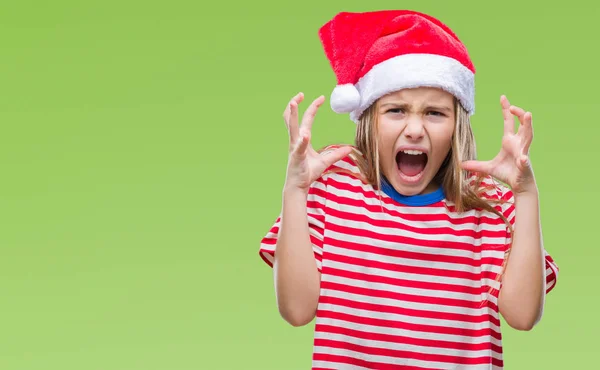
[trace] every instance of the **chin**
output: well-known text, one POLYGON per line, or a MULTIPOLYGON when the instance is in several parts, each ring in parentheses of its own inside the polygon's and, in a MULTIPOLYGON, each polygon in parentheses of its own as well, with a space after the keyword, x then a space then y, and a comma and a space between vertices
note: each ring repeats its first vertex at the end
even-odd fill
POLYGON ((427 168, 415 176, 407 176, 400 171, 396 166, 394 166, 384 174, 389 184, 399 193, 404 196, 412 196, 421 194, 426 191, 431 180, 429 174, 429 172, 427 168))

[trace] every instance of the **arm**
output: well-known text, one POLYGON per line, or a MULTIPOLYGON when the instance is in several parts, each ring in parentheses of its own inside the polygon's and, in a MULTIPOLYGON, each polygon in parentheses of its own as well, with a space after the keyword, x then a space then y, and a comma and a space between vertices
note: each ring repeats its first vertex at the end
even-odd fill
MULTIPOLYGON (((309 199, 314 203, 319 203, 315 194, 310 195, 312 186, 322 175, 326 169, 349 154, 353 149, 348 146, 321 153, 316 152, 310 144, 311 129, 318 107, 324 102, 324 96, 319 96, 308 108, 298 128, 298 103, 304 99, 301 93, 292 99, 284 112, 284 117, 290 138, 288 166, 284 189, 280 225, 275 248, 273 267, 277 303, 280 314, 288 322, 294 326, 306 325, 315 317, 320 291, 320 275, 315 258, 316 249, 320 249, 311 240, 311 228, 318 234, 322 233, 318 214, 323 214, 323 210, 315 210, 309 219, 309 209, 307 203, 309 199)), ((323 239, 321 234, 316 239, 323 239)))
POLYGON ((310 239, 307 212, 307 194, 299 190, 286 188, 283 192, 283 200, 281 221, 274 262, 274 278, 278 309, 282 317, 293 326, 300 326, 308 324, 315 316, 319 297, 320 275, 316 263, 310 239))
POLYGON ((532 115, 521 108, 511 105, 505 96, 500 97, 504 121, 504 134, 500 151, 496 157, 489 161, 470 160, 463 162, 463 169, 487 174, 509 185, 512 190, 515 202, 515 221, 512 248, 504 274, 498 300, 499 311, 511 327, 520 330, 529 330, 541 319, 546 292, 546 266, 554 270, 548 274, 553 287, 555 283, 556 273, 552 264, 547 264, 545 249, 542 244, 538 191, 529 157, 529 150, 533 137, 532 115), (514 114, 518 117, 520 123, 519 130, 515 133, 514 114))
POLYGON ((542 237, 539 207, 539 200, 537 188, 534 184, 523 190, 514 194, 515 204, 515 217, 514 234, 510 256, 504 275, 498 301, 499 309, 502 315, 510 326, 518 330, 531 330, 536 323, 541 319, 544 304, 546 289, 546 267, 542 237))

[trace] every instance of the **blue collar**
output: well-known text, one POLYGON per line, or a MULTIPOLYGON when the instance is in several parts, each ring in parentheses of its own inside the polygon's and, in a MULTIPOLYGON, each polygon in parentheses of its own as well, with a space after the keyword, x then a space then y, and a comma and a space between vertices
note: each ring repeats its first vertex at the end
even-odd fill
POLYGON ((402 204, 410 206, 426 206, 434 204, 446 198, 442 186, 433 192, 425 194, 421 194, 412 196, 405 196, 396 191, 394 187, 389 184, 385 178, 382 178, 382 191, 389 196, 389 197, 402 204))

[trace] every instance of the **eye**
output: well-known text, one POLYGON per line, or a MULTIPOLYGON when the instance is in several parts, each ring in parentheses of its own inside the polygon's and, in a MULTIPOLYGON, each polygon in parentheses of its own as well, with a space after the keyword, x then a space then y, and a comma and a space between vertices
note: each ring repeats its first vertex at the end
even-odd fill
POLYGON ((386 111, 386 113, 393 113, 397 114, 400 113, 404 113, 404 110, 401 108, 391 108, 386 111))
POLYGON ((446 115, 444 113, 437 111, 429 111, 428 114, 435 116, 441 117, 445 117, 446 115))

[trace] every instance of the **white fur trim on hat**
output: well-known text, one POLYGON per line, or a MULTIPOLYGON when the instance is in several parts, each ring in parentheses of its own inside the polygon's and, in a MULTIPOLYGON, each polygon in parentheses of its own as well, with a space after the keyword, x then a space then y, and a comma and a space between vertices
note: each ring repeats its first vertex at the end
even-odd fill
POLYGON ((405 88, 426 87, 438 87, 450 93, 456 97, 464 108, 471 116, 475 110, 474 98, 475 94, 474 83, 474 73, 455 59, 443 56, 431 54, 406 54, 389 59, 375 66, 364 76, 358 82, 355 86, 360 98, 360 104, 350 112, 350 120, 357 122, 363 112, 376 100, 388 94, 405 88))

